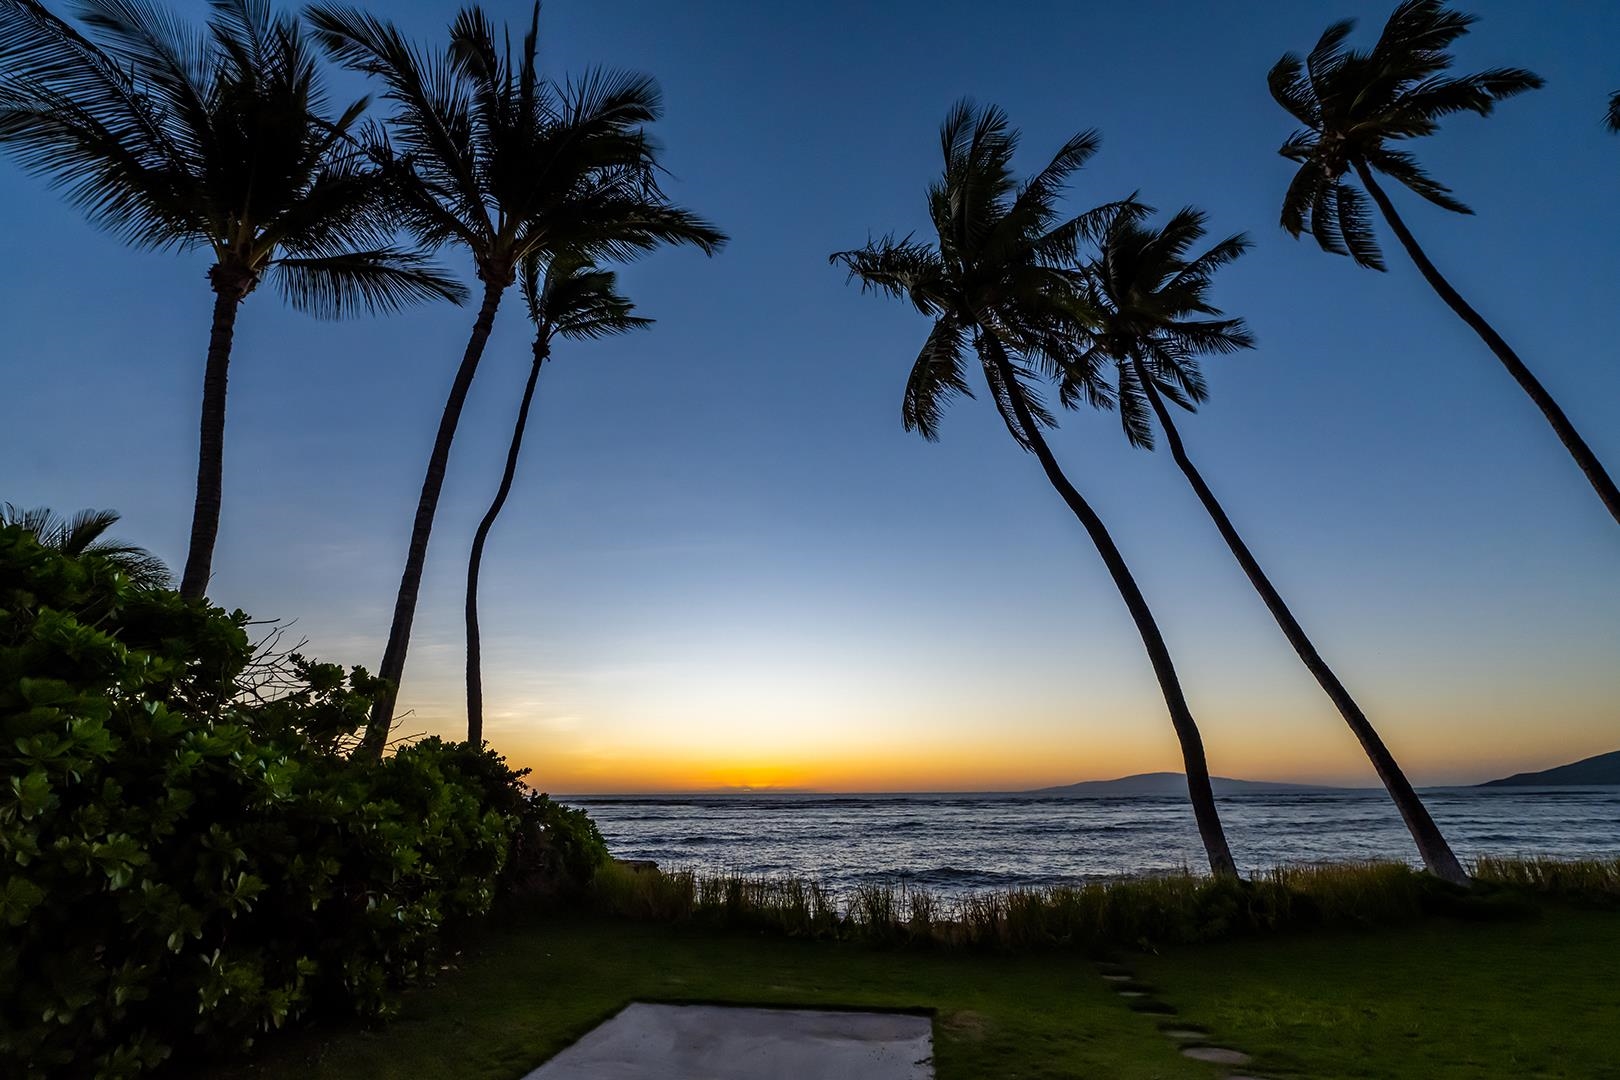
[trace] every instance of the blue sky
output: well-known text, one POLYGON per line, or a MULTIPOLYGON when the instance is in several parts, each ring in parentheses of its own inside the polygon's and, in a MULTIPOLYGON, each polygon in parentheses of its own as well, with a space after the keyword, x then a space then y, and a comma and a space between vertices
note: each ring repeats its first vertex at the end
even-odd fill
MULTIPOLYGON (((1292 123, 1266 94, 1264 72, 1284 50, 1305 51, 1332 19, 1355 14, 1370 41, 1390 5, 1349 1, 1211 5, 556 3, 542 13, 543 60, 558 75, 596 63, 651 72, 664 86, 670 191, 733 235, 720 257, 664 251, 624 270, 624 284, 656 328, 609 342, 560 345, 543 377, 517 491, 492 540, 483 578, 490 738, 554 789, 775 784, 826 787, 1006 787, 1179 766, 1160 697, 1122 604, 1078 526, 981 400, 959 403, 934 446, 900 430, 899 389, 927 327, 907 306, 860 295, 825 258, 876 233, 925 229, 922 189, 938 170, 937 124, 958 96, 1002 105, 1024 133, 1026 171, 1077 128, 1099 127, 1104 146, 1072 193, 1076 209, 1138 190, 1157 207, 1203 206, 1218 233, 1248 230, 1256 249, 1223 275, 1216 296, 1258 334, 1257 351, 1209 363, 1214 400, 1182 427, 1191 451, 1316 641, 1420 782, 1466 781, 1614 749, 1620 718, 1620 534, 1536 412, 1477 339, 1428 290, 1397 249, 1382 276, 1288 238, 1275 223, 1291 165, 1274 154, 1292 123)), ((227 488, 213 599, 295 623, 321 657, 376 665, 425 457, 473 313, 446 306, 332 325, 289 313, 268 289, 249 298, 238 323, 227 436, 227 488)), ((1459 117, 1418 152, 1478 215, 1462 219, 1398 197, 1429 253, 1543 377, 1611 470, 1620 469, 1620 141, 1598 125, 1607 94, 1620 86, 1620 7, 1471 2, 1482 21, 1459 50, 1464 67, 1523 64, 1549 81, 1485 121, 1459 117)), ((120 509, 126 534, 180 565, 189 518, 202 361, 210 303, 203 258, 127 252, 8 161, 1 165, 2 497, 18 503, 120 509)), ((1165 453, 1130 451, 1111 415, 1070 414, 1053 446, 1113 529, 1156 608, 1221 774, 1373 782, 1352 738, 1270 621, 1165 453)), ((500 316, 454 450, 402 697, 407 729, 455 731, 461 722, 461 588, 470 533, 493 490, 529 356, 526 326, 513 302, 500 316)), ((417 37, 444 33, 450 5, 409 0, 386 9, 417 37)), ((495 3, 494 17, 525 21, 526 4, 495 3)))

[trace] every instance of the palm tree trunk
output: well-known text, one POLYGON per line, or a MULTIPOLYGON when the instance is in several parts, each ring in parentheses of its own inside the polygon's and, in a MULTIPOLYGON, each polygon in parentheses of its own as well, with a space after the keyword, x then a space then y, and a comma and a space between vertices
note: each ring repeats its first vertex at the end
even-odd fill
POLYGON ((1358 176, 1423 277, 1462 320, 1475 331, 1540 410, 1613 517, 1620 523, 1620 489, 1552 396, 1499 334, 1460 295, 1439 272, 1418 244, 1365 164, 1358 161, 1355 165, 1358 176))
POLYGON ((380 757, 387 743, 398 689, 404 666, 430 537, 451 448, 464 404, 507 283, 499 280, 486 280, 482 304, 460 365, 447 398, 421 490, 406 561, 399 588, 389 636, 378 674, 387 684, 372 709, 362 744, 362 751, 380 757))
POLYGON ((537 335, 533 347, 533 361, 515 424, 503 473, 498 490, 476 531, 469 559, 465 610, 466 632, 466 667, 468 732, 467 741, 474 746, 481 746, 483 739, 483 700, 481 678, 481 642, 477 605, 479 578, 483 554, 488 536, 510 493, 539 373, 550 348, 543 334, 537 335))
POLYGON ((1429 872, 1451 883, 1466 885, 1469 877, 1391 753, 1339 679, 1324 661, 1233 525, 1226 512, 1189 458, 1170 415, 1147 372, 1139 360, 1133 361, 1139 380, 1164 431, 1172 455, 1250 581, 1301 660, 1333 702, 1361 744, 1398 809, 1429 872))
POLYGON ((222 499, 223 458, 228 372, 235 323, 240 304, 246 293, 233 282, 224 281, 217 266, 210 274, 216 296, 206 361, 200 429, 198 469, 188 553, 181 580, 180 593, 187 600, 201 599, 205 595, 211 574, 212 557, 217 537, 222 499))
POLYGON ((1106 565, 1136 625, 1161 688, 1182 751, 1191 804, 1212 872, 1215 876, 1236 878, 1238 873, 1216 808, 1201 735, 1183 694, 1169 651, 1148 605, 1104 523, 1067 478, 1038 429, 1009 364, 1000 358, 997 363, 1017 420, 1049 480, 1084 527, 1106 565))

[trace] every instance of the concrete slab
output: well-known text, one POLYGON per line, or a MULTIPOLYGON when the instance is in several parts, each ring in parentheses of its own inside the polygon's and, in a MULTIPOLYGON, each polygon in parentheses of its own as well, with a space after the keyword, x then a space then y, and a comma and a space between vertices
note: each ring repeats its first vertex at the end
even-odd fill
POLYGON ((797 1080, 933 1080, 931 1019, 925 1016, 847 1011, 804 1010, 634 1003, 526 1076, 523 1080, 756 1080, 779 1077, 797 1080))

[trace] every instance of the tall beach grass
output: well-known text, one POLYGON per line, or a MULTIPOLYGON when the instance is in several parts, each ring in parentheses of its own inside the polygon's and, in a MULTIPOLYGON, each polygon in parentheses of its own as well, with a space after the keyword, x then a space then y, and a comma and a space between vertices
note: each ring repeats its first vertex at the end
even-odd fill
POLYGON ((1394 924, 1437 914, 1476 918, 1530 917, 1540 898, 1581 899, 1620 904, 1620 860, 1481 859, 1474 865, 1475 887, 1463 890, 1399 863, 1375 862, 1279 867, 1237 883, 1186 872, 1064 885, 981 892, 949 898, 902 883, 866 883, 839 892, 806 878, 666 872, 611 863, 598 874, 591 895, 596 909, 617 917, 779 933, 787 936, 900 944, 1008 949, 1071 948, 1094 952, 1205 941, 1292 928, 1394 924))

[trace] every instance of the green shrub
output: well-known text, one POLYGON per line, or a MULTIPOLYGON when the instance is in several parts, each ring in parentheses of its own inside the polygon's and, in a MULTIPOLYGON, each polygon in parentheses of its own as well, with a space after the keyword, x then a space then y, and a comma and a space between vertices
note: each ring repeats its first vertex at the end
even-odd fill
POLYGON ((570 808, 554 802, 543 794, 533 794, 527 798, 522 808, 523 835, 522 865, 526 874, 535 875, 552 884, 553 889, 571 894, 580 894, 609 861, 606 844, 596 825, 582 809, 570 808))
POLYGON ((387 1016, 398 988, 430 967, 444 926, 487 911, 509 870, 526 816, 544 813, 499 755, 431 738, 379 762, 343 757, 378 685, 364 672, 290 658, 274 701, 242 696, 238 681, 252 657, 245 615, 187 602, 168 590, 136 589, 107 562, 49 552, 18 528, 0 534, 0 1076, 39 1077, 64 1073, 127 1077, 153 1066, 182 1044, 233 1048, 312 1009, 387 1016))

